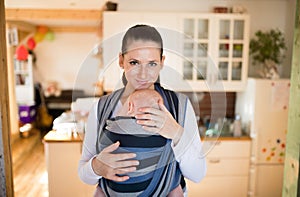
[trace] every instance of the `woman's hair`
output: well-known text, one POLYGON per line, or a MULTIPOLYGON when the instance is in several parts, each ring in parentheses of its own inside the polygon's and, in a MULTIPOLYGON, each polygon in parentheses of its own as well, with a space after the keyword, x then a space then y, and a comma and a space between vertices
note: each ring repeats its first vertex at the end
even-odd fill
POLYGON ((151 41, 157 43, 160 47, 160 55, 162 59, 163 51, 163 44, 162 39, 160 33, 153 27, 148 25, 138 24, 140 25, 136 25, 128 29, 123 38, 122 43, 122 54, 125 54, 128 50, 128 46, 134 41, 140 40, 143 41, 151 41))

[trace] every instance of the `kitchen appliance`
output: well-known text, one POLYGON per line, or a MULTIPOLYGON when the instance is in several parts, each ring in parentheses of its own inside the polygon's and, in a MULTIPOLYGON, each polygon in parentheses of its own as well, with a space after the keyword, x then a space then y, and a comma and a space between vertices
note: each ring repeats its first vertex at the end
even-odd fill
POLYGON ((249 172, 249 186, 248 195, 258 197, 274 197, 283 195, 282 193, 284 161, 286 137, 288 120, 288 111, 289 93, 290 81, 287 79, 272 80, 264 79, 256 79, 248 78, 247 85, 245 91, 237 93, 236 104, 236 113, 241 115, 242 123, 245 126, 249 128, 249 133, 252 139, 251 150, 251 162, 249 172))

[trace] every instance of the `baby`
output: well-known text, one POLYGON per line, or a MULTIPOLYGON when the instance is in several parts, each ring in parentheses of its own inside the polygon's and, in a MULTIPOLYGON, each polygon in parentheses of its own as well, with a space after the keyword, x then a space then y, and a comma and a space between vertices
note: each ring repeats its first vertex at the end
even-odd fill
MULTIPOLYGON (((146 131, 142 129, 140 125, 136 124, 134 116, 142 112, 137 111, 142 107, 151 107, 159 109, 159 105, 158 104, 159 100, 163 100, 161 96, 157 91, 149 89, 145 89, 141 90, 137 90, 131 94, 125 102, 122 108, 117 112, 116 117, 107 121, 106 132, 108 131, 114 133, 121 135, 128 135, 138 137, 140 141, 145 141, 145 146, 140 148, 151 148, 151 140, 147 137, 152 136, 162 138, 159 134, 154 134, 146 131)), ((146 169, 153 169, 157 164, 158 160, 153 160, 147 164, 143 163, 143 167, 137 168, 137 171, 128 174, 129 176, 134 178, 138 177, 139 178, 144 175, 152 172, 146 169)), ((183 196, 183 191, 180 185, 174 187, 174 189, 167 195, 173 197, 179 197, 183 196)), ((120 141, 121 147, 118 148, 117 152, 121 152, 125 150, 130 146, 130 142, 124 140, 122 144, 122 139, 118 141, 120 141)), ((138 154, 142 155, 143 159, 147 160, 147 149, 142 152, 137 153, 137 158, 139 161, 138 154)), ((98 186, 96 191, 95 196, 104 196, 102 189, 98 186)), ((160 156, 160 152, 156 152, 158 158, 160 156)))

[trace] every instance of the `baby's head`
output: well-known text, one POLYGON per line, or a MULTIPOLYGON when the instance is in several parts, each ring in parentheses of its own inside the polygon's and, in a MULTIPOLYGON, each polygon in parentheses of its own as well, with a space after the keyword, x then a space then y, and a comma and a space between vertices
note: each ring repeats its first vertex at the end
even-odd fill
POLYGON ((150 107, 154 108, 159 109, 159 105, 158 104, 159 100, 163 101, 162 97, 161 96, 157 91, 150 89, 143 89, 141 90, 137 90, 130 95, 128 99, 128 113, 127 115, 133 116, 137 114, 138 114, 142 113, 137 110, 142 107, 150 107))

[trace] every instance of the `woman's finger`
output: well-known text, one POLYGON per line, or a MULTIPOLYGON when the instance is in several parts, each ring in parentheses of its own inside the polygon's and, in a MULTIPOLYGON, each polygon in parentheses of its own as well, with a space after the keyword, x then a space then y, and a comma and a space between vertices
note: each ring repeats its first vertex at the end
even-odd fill
POLYGON ((164 117, 163 119, 163 117, 166 115, 160 114, 138 114, 134 117, 138 120, 150 120, 158 122, 163 122, 164 117))
POLYGON ((114 174, 122 175, 126 175, 124 174, 132 172, 136 171, 137 168, 135 167, 128 167, 126 168, 119 168, 114 170, 114 174))
POLYGON ((121 161, 131 159, 136 157, 136 154, 134 153, 119 153, 115 154, 111 154, 111 157, 116 159, 113 160, 117 161, 121 161))
POLYGON ((147 114, 151 114, 158 115, 162 113, 161 110, 155 108, 149 107, 141 107, 143 108, 139 108, 139 112, 146 113, 147 114))
POLYGON ((156 127, 143 126, 143 129, 149 132, 154 133, 159 133, 161 129, 156 127))
POLYGON ((143 120, 137 120, 137 124, 139 124, 143 126, 156 127, 157 125, 156 126, 156 121, 150 120, 145 120, 141 119, 143 120))
POLYGON ((119 182, 123 182, 129 179, 129 176, 121 176, 113 175, 107 178, 113 181, 119 182))
POLYGON ((139 161, 137 160, 127 160, 125 161, 117 161, 115 164, 114 168, 123 168, 137 166, 139 165, 139 161))
POLYGON ((119 147, 120 143, 118 140, 117 142, 116 142, 113 144, 112 144, 109 146, 108 147, 104 148, 102 152, 104 152, 109 153, 114 151, 119 147))
POLYGON ((158 104, 161 110, 165 112, 170 112, 168 110, 163 103, 163 101, 161 100, 159 100, 158 104))

